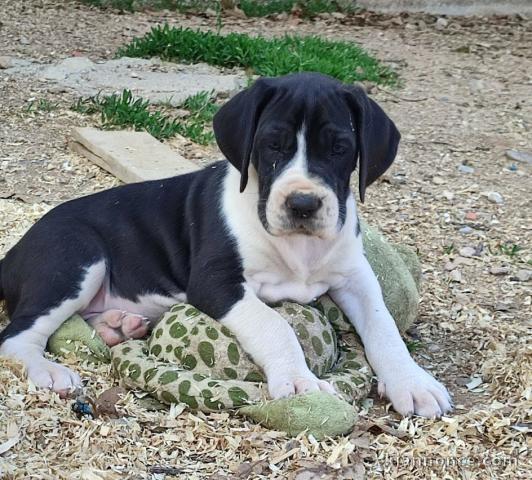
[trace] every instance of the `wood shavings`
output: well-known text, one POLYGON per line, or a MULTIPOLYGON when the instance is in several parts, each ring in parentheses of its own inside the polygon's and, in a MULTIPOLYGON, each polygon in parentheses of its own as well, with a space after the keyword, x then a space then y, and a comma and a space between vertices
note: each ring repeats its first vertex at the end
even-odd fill
MULTIPOLYGON (((376 182, 359 211, 393 240, 417 247, 424 267, 421 315, 416 325, 421 346, 415 356, 452 390, 457 407, 454 414, 441 420, 400 419, 376 395, 363 403, 359 424, 349 438, 321 441, 301 435, 296 446, 281 432, 268 431, 225 412, 207 415, 190 414, 182 404, 164 410, 145 407, 141 394, 128 394, 116 403, 122 418, 78 419, 67 402, 27 384, 21 364, 0 359, 0 445, 11 445, 0 456, 0 478, 7 480, 33 478, 46 480, 191 479, 228 479, 248 470, 252 479, 331 480, 340 478, 413 479, 527 479, 532 469, 527 440, 531 424, 532 378, 530 327, 532 304, 529 284, 510 280, 520 271, 530 269, 530 171, 523 163, 511 172, 505 150, 531 151, 530 124, 529 86, 526 81, 532 68, 530 42, 524 37, 532 28, 531 20, 515 18, 454 18, 443 32, 431 28, 432 19, 421 15, 394 17, 364 12, 342 20, 319 18, 297 24, 298 33, 358 42, 389 63, 397 63, 403 85, 394 95, 378 90, 374 96, 398 125, 404 140, 388 178, 401 177, 401 182, 376 182), (459 250, 483 241, 483 255, 462 258, 459 250), (503 206, 487 202, 481 192, 498 191, 504 199, 503 206), (508 242, 524 248, 512 257, 500 251, 508 242), (464 386, 474 377, 483 378, 477 394, 464 386), (484 86, 472 93, 469 81, 482 76, 484 86), (403 26, 424 19, 427 28, 411 30, 403 26), (460 174, 458 165, 473 166, 474 173, 460 174), (458 269, 461 281, 450 281, 449 272, 458 269), (458 232, 464 225, 474 230, 466 235, 458 232), (428 344, 439 347, 433 351, 423 347, 428 344), (491 47, 483 46, 489 36, 491 47)), ((69 110, 76 98, 67 92, 50 93, 46 84, 30 78, 13 81, 0 71, 0 255, 4 254, 36 220, 58 202, 120 184, 117 180, 66 149, 66 133, 75 125, 87 125, 92 121, 69 110), (29 97, 46 98, 61 105, 53 114, 25 114, 21 108, 29 97)), ((0 39, 4 54, 47 62, 81 52, 95 58, 109 58, 130 36, 143 34, 155 22, 197 28, 216 28, 216 17, 198 17, 149 11, 126 15, 56 0, 16 0, 4 3, 0 39), (17 41, 22 35, 30 42, 25 46, 17 41)), ((281 36, 286 32, 286 21, 224 18, 224 30, 281 36)), ((107 367, 96 368, 66 359, 88 383, 86 394, 94 398, 116 385, 107 367)), ((221 156, 215 148, 198 147, 180 137, 168 143, 188 159, 204 164, 221 156)), ((5 314, 0 313, 0 328, 6 321, 5 314)))

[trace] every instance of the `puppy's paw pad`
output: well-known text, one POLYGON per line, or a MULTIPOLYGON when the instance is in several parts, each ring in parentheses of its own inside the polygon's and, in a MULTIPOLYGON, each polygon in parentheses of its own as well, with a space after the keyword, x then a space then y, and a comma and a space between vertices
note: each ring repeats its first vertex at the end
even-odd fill
POLYGON ((115 309, 111 309, 103 312, 97 316, 88 321, 108 346, 113 346, 123 342, 130 338, 136 339, 145 337, 148 333, 149 329, 149 325, 147 319, 143 316, 115 309))
POLYGON ((122 331, 123 335, 127 338, 131 338, 136 339, 145 337, 149 331, 149 326, 148 322, 146 318, 140 315, 135 314, 125 313, 122 319, 122 331))

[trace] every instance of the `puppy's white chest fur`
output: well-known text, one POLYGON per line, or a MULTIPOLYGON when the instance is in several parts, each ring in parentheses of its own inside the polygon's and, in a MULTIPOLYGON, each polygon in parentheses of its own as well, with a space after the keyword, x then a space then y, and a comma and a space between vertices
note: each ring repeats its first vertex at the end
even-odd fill
POLYGON ((291 235, 284 237, 276 237, 267 233, 258 219, 256 203, 251 200, 254 196, 258 198, 255 188, 252 170, 250 170, 250 183, 244 194, 248 197, 245 203, 238 192, 240 174, 234 169, 230 169, 227 176, 222 207, 242 257, 245 279, 260 299, 268 303, 273 303, 283 300, 290 300, 300 303, 308 303, 331 289, 340 287, 352 273, 355 264, 356 250, 362 248, 360 237, 355 237, 356 207, 353 197, 349 197, 346 204, 347 210, 346 221, 340 233, 332 239, 325 239, 304 235, 291 235))
POLYGON ((307 303, 325 293, 331 287, 331 282, 335 280, 329 271, 327 245, 326 241, 300 235, 287 239, 276 239, 263 246, 260 256, 254 257, 257 264, 245 269, 245 276, 249 284, 263 301, 270 303, 282 300, 291 300, 301 303, 307 303))

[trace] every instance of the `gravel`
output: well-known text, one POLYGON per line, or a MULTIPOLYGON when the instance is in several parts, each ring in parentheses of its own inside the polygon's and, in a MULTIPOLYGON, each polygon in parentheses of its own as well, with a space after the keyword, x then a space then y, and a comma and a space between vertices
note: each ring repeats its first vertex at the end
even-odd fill
MULTIPOLYGON (((355 40, 397 69, 403 81, 400 90, 372 86, 373 96, 395 121, 404 136, 398 157, 386 178, 401 174, 408 183, 379 181, 368 190, 360 213, 392 240, 417 247, 423 266, 422 300, 416 330, 421 342, 414 357, 451 389, 457 409, 453 415, 441 421, 398 418, 376 394, 361 407, 360 422, 350 437, 317 443, 301 438, 301 449, 289 459, 266 469, 261 478, 294 478, 324 466, 339 473, 346 463, 365 469, 370 478, 527 478, 531 467, 527 451, 526 434, 520 426, 529 422, 530 334, 527 324, 532 315, 530 288, 529 279, 531 256, 531 213, 532 183, 525 163, 517 172, 508 171, 506 151, 532 152, 532 99, 530 95, 532 64, 531 21, 521 17, 455 18, 441 30, 434 28, 437 18, 429 15, 392 16, 362 13, 342 19, 328 17, 309 22, 290 15, 281 20, 223 17, 223 33, 234 31, 268 35, 315 33, 331 39, 355 40), (464 258, 456 254, 472 240, 459 232, 465 218, 484 244, 483 255, 464 258), (483 384, 469 392, 461 379, 482 378, 483 384), (523 247, 511 257, 499 247, 509 243, 523 247), (487 201, 484 192, 497 192, 505 203, 487 201), (475 176, 458 172, 459 163, 475 168, 475 176), (508 266, 509 274, 491 274, 490 268, 508 266), (471 80, 482 80, 482 88, 472 91, 471 80), (457 460, 441 469, 441 459, 457 460), (471 460, 465 467, 459 459, 471 460), (429 350, 422 345, 438 345, 429 350)), ((151 478, 147 472, 154 466, 178 466, 188 478, 232 478, 243 462, 269 460, 287 451, 290 439, 224 414, 203 416, 190 413, 148 412, 136 406, 134 395, 126 403, 127 416, 118 423, 76 420, 68 404, 47 393, 32 393, 18 367, 5 363, 0 368, 0 446, 12 438, 21 438, 0 456, 0 466, 10 478, 151 478)), ((0 254, 6 251, 36 219, 56 203, 118 184, 114 178, 69 151, 67 144, 71 127, 94 124, 98 120, 80 116, 68 108, 77 98, 44 78, 16 77, 0 70, 0 254), (36 108, 40 99, 50 103, 50 110, 36 108)), ((3 3, 0 34, 3 55, 18 59, 31 58, 43 64, 82 55, 94 62, 111 59, 118 47, 162 21, 193 28, 216 29, 216 17, 194 17, 166 11, 129 14, 87 8, 77 3, 54 0, 17 0, 3 3)), ((95 395, 114 384, 107 372, 77 365, 95 395)), ((215 148, 202 149, 185 141, 172 141, 171 145, 187 158, 205 161, 220 155, 215 148)))

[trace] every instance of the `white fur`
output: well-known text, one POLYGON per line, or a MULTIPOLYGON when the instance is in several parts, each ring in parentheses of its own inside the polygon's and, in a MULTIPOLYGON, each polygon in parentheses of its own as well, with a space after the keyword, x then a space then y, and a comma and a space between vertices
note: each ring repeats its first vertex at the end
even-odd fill
POLYGON ((305 362, 304 355, 294 332, 286 320, 260 300, 250 288, 246 287, 243 299, 236 303, 228 314, 219 321, 232 331, 237 337, 240 344, 253 358, 256 364, 263 368, 268 380, 268 389, 272 398, 281 398, 297 393, 305 393, 321 390, 334 394, 334 390, 326 381, 321 381, 310 371, 305 362))
POLYGON ((451 409, 451 398, 444 387, 414 362, 401 338, 395 323, 384 303, 380 286, 366 258, 362 253, 361 239, 359 236, 357 248, 358 256, 355 269, 345 284, 329 293, 335 302, 350 319, 360 336, 365 347, 366 356, 376 374, 379 381, 379 394, 388 396, 396 411, 404 415, 417 414, 431 418, 438 417, 451 409))
POLYGON ((413 413, 428 417, 437 417, 451 409, 451 400, 445 388, 412 360, 383 301, 380 286, 364 254, 361 235, 356 235, 356 207, 353 195, 348 196, 346 221, 342 229, 333 237, 322 238, 304 235, 274 236, 266 232, 257 215, 258 189, 256 172, 251 168, 248 187, 243 194, 238 194, 239 172, 230 166, 225 182, 223 197, 223 213, 234 236, 243 260, 244 274, 247 284, 246 294, 222 320, 235 334, 244 348, 263 368, 268 379, 270 392, 274 398, 299 391, 296 385, 305 378, 305 387, 313 390, 331 388, 319 384, 306 367, 300 347, 292 330, 278 314, 260 301, 273 302, 285 299, 306 303, 328 291, 352 322, 363 341, 368 359, 379 380, 379 391, 390 399, 395 409, 404 416, 413 413))
POLYGON ((63 322, 73 314, 86 308, 89 303, 99 290, 105 277, 106 266, 104 260, 87 267, 84 278, 80 285, 79 294, 76 298, 66 299, 58 306, 45 315, 37 318, 31 328, 23 331, 12 337, 6 339, 0 347, 0 355, 11 357, 19 360, 25 365, 29 377, 36 386, 49 388, 61 393, 66 393, 70 390, 81 385, 81 381, 78 375, 67 368, 44 358, 43 355, 48 339, 63 322))

